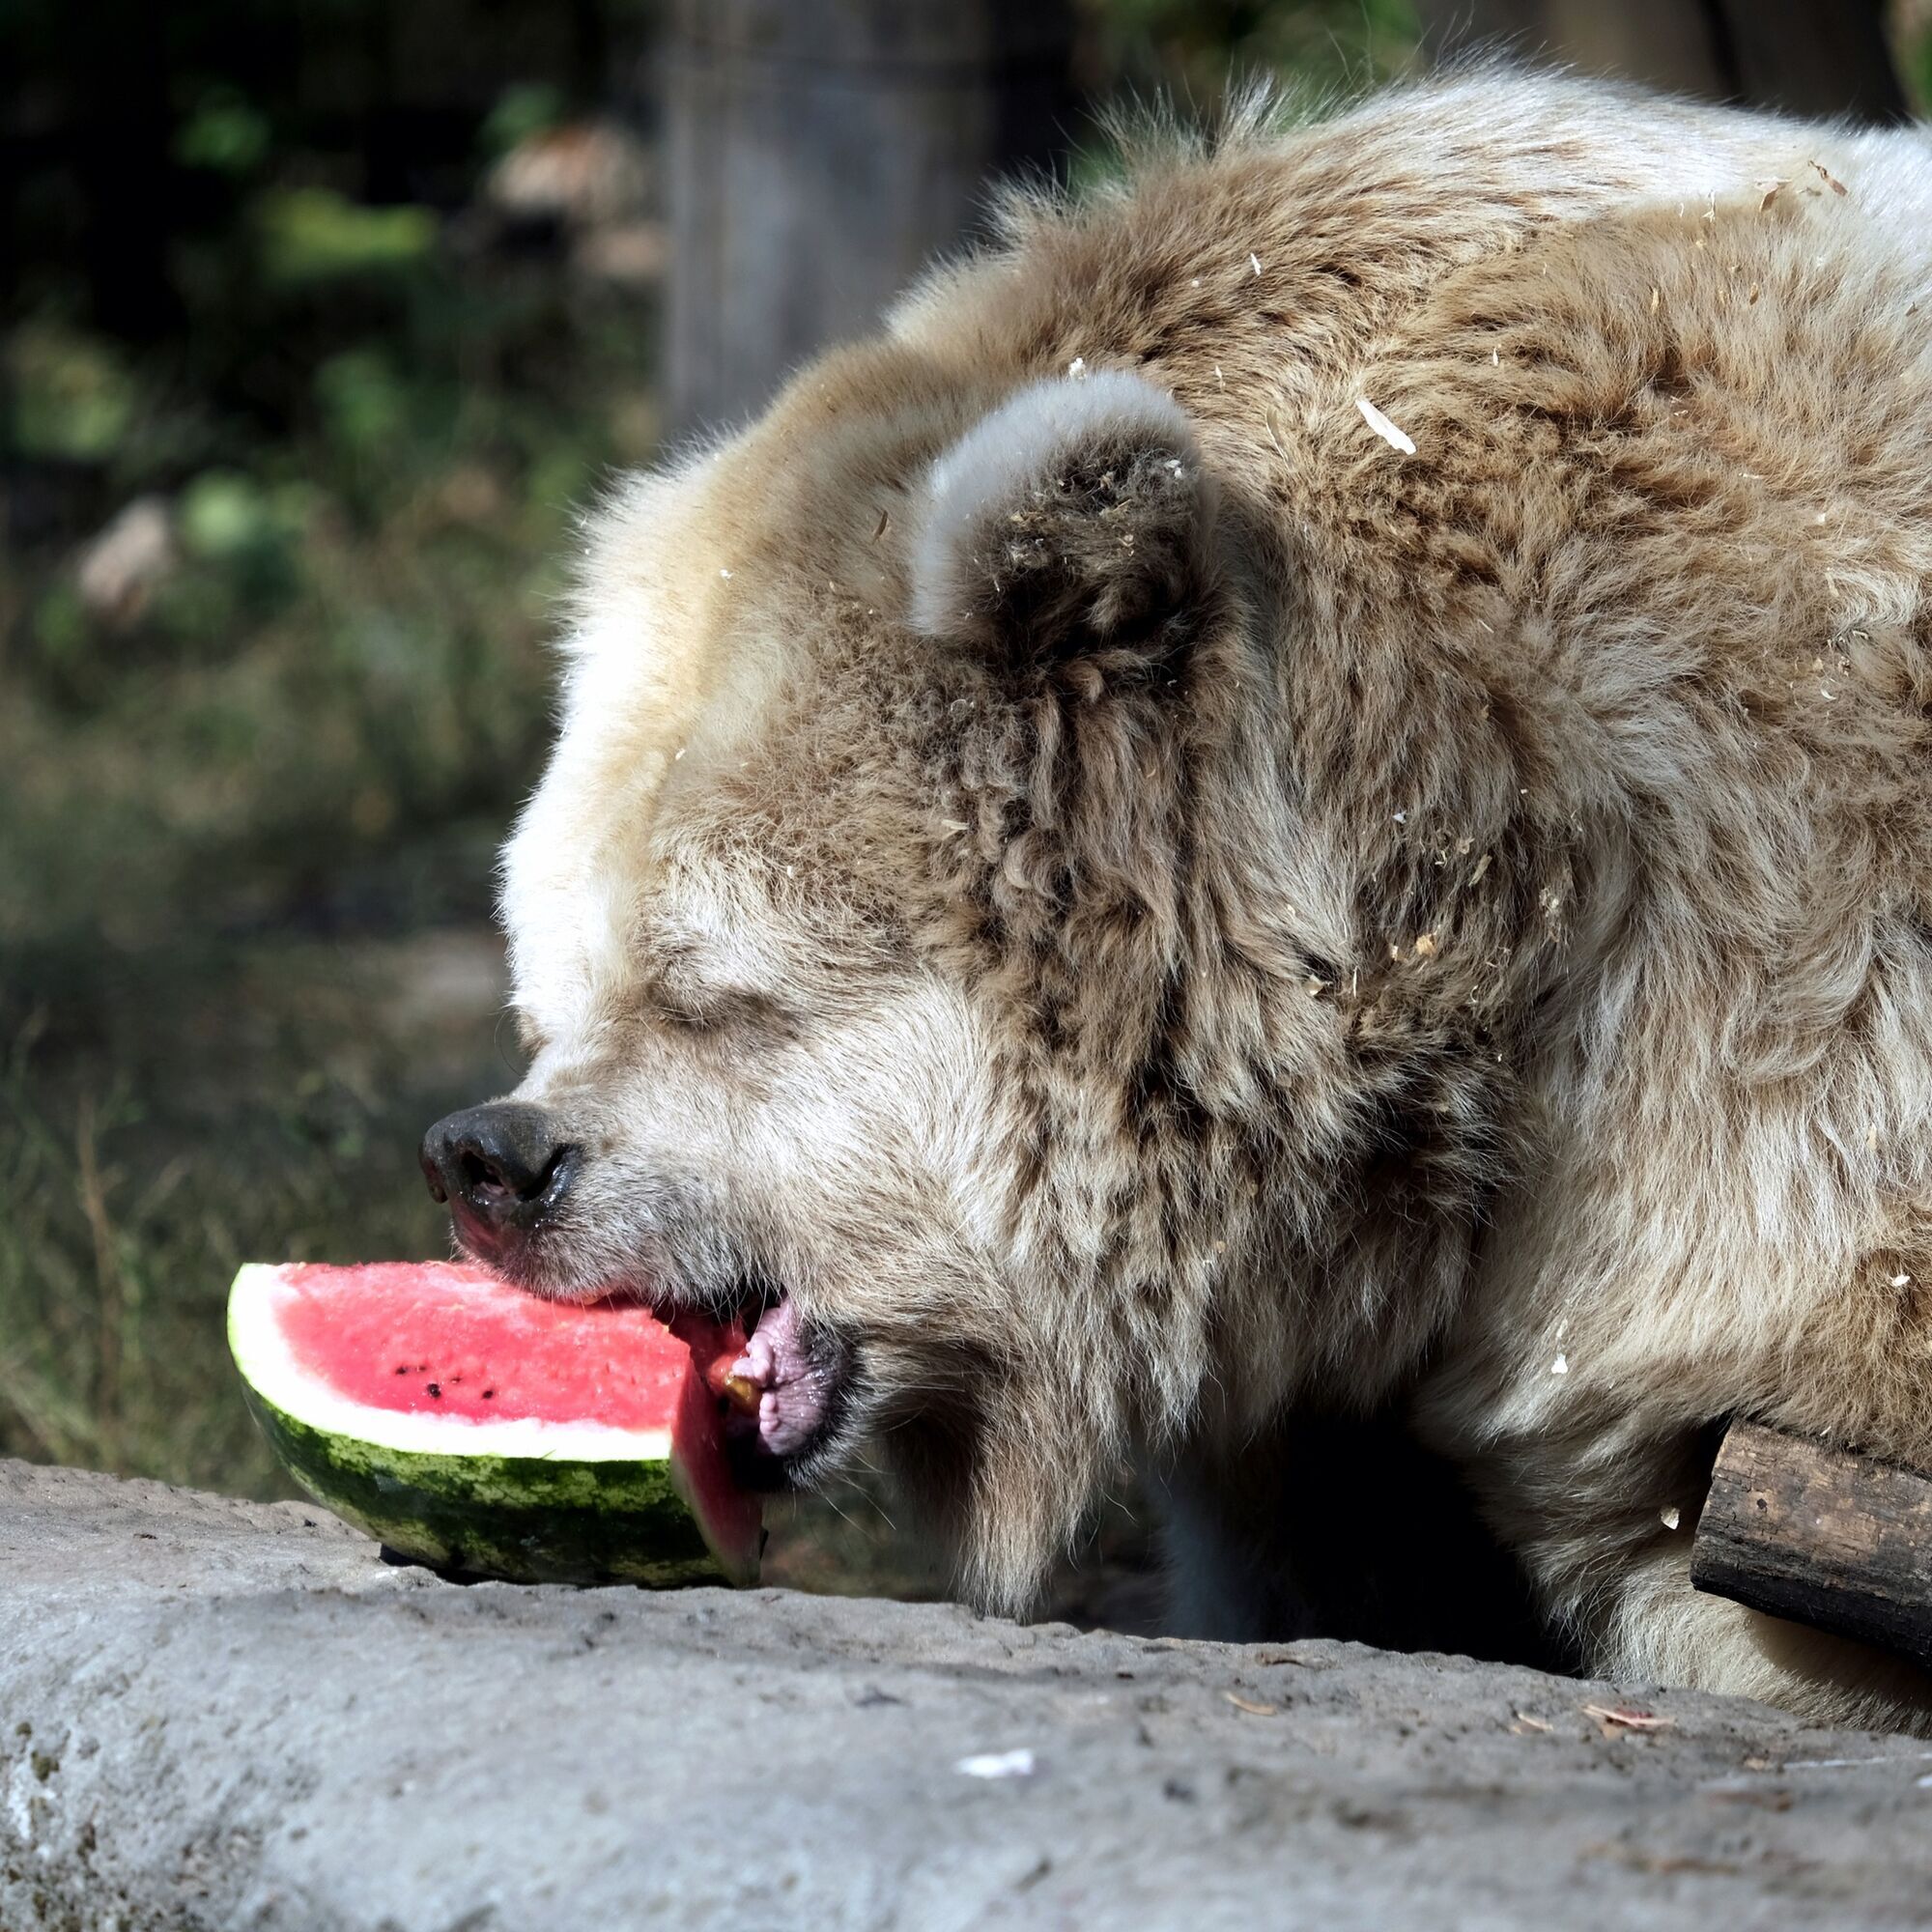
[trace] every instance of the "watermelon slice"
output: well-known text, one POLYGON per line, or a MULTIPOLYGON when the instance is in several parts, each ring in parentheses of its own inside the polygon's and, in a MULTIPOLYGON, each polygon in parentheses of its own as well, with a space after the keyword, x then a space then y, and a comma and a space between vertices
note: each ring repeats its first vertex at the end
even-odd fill
POLYGON ((759 1497, 737 1487, 726 1464, 724 1431, 735 1400, 728 1370, 745 1344, 742 1328, 683 1320, 676 1337, 639 1305, 546 1303, 472 1266, 435 1262, 354 1266, 243 1265, 229 1295, 229 1341, 254 1413, 296 1480, 316 1499, 404 1555, 450 1571, 528 1581, 632 1581, 656 1586, 756 1579, 761 1541, 759 1497))

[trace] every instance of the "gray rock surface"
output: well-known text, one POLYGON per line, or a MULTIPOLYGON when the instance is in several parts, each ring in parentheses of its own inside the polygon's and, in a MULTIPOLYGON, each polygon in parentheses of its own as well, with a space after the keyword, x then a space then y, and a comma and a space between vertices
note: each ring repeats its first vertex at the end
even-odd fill
POLYGON ((320 1513, 0 1463, 0 1927, 299 1928, 299 1932, 623 1932, 623 1928, 1175 1928, 1805 1927, 1932 1925, 1932 1754, 1919 1740, 1815 1732, 1767 1708, 1643 1686, 1612 1687, 1326 1642, 1241 1649, 1012 1626, 950 1607, 749 1593, 462 1587, 382 1562, 371 1546, 320 1513), (1029 1775, 974 1776, 962 1762, 1031 1751, 1029 1775), (1647 1731, 1589 1716, 1586 1706, 1641 1708, 1667 1721, 1647 1731))

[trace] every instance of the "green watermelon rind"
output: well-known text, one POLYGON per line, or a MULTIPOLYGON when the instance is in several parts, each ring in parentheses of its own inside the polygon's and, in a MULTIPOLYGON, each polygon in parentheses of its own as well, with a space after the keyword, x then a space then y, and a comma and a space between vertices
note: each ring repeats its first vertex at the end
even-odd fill
POLYGON ((525 1582, 632 1583, 657 1588, 755 1581, 755 1563, 747 1575, 728 1565, 707 1546, 670 1458, 658 1455, 628 1459, 605 1449, 593 1456, 441 1453, 392 1446, 302 1420, 259 1388, 231 1307, 230 1331, 248 1406, 279 1458, 306 1494, 399 1554, 441 1571, 525 1582))
POLYGON ((248 1388, 248 1405, 280 1459, 306 1493, 398 1553, 439 1570, 528 1582, 631 1582, 658 1588, 731 1581, 706 1545, 665 1464, 612 1462, 554 1462, 483 1455, 442 1456, 389 1449, 309 1428, 248 1388))

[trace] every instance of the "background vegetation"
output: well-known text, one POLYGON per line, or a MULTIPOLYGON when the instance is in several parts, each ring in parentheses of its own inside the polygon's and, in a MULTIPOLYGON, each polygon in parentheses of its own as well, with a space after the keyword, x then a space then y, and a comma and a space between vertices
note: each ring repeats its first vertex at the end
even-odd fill
MULTIPOLYGON (((489 920, 493 847, 536 773, 548 724, 545 639, 574 514, 612 469, 653 456, 662 232, 653 136, 651 0, 0 0, 0 177, 9 183, 0 315, 0 1450, 266 1494, 279 1480, 236 1397, 219 1325, 225 1285, 241 1259, 438 1253, 444 1230, 415 1179, 412 1147, 428 1119, 515 1079, 498 1038, 499 960, 489 920)), ((1237 64, 1338 85, 1397 72, 1416 60, 1417 20, 1405 0, 1089 0, 1078 72, 1089 95, 1158 87, 1206 108, 1237 64)))

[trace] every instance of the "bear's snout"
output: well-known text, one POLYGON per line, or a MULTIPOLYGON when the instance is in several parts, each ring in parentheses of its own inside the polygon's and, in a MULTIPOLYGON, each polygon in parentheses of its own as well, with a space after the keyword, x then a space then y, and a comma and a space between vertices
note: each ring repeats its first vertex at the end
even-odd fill
POLYGON ((571 1187, 579 1166, 579 1150, 565 1139, 556 1122, 539 1106, 499 1100, 455 1113, 435 1123, 423 1137, 418 1158, 433 1198, 449 1205, 461 1243, 480 1260, 493 1263, 507 1258, 559 1207, 571 1187))

